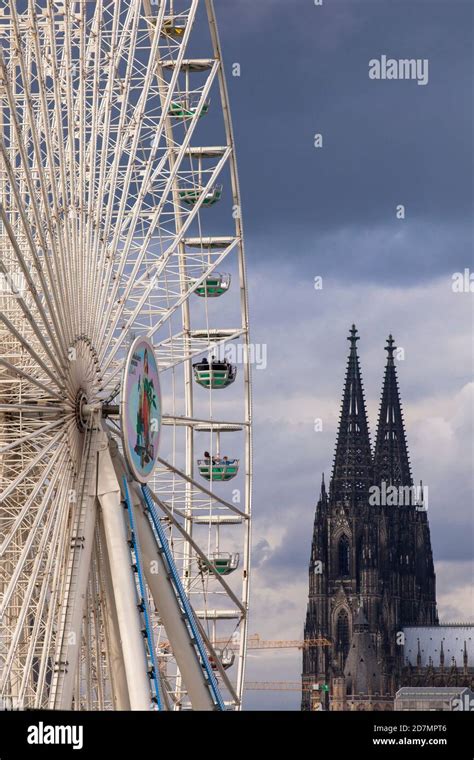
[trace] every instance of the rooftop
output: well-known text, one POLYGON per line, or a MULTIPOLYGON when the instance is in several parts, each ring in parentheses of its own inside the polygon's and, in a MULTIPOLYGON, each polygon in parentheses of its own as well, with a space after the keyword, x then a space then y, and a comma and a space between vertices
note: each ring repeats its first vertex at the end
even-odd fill
POLYGON ((432 699, 443 697, 458 696, 463 693, 470 692, 469 688, 460 686, 456 687, 448 686, 450 687, 401 687, 396 693, 396 698, 403 697, 409 697, 414 699, 419 698, 434 698, 432 699))

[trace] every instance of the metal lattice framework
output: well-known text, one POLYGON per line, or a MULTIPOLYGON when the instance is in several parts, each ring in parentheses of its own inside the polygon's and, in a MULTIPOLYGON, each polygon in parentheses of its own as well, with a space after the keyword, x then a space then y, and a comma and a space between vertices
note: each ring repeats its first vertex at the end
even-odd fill
MULTIPOLYGON (((124 639, 123 611, 133 598, 124 590, 133 574, 125 541, 116 555, 112 538, 122 531, 117 504, 124 500, 119 405, 123 365, 133 338, 146 334, 153 342, 160 367, 164 413, 159 462, 150 489, 178 571, 227 707, 240 709, 243 685, 248 611, 251 480, 251 399, 247 294, 238 181, 226 86, 212 0, 62 0, 11 0, 0 8, 0 697, 4 703, 37 708, 111 709, 142 706, 147 697, 146 655, 124 639), (198 385, 192 362, 210 353, 225 353, 239 365, 236 381, 227 389, 198 385), (199 447, 240 461, 235 483, 205 481, 199 473, 199 447), (127 668, 134 664, 144 666, 132 684, 127 668), (219 642, 233 641, 232 658, 219 642)), ((179 659, 180 630, 165 630, 160 594, 149 577, 147 591, 164 709, 202 706, 179 659)), ((134 490, 135 519, 142 525, 143 504, 134 490)), ((138 612, 132 602, 129 612, 131 630, 138 612)))

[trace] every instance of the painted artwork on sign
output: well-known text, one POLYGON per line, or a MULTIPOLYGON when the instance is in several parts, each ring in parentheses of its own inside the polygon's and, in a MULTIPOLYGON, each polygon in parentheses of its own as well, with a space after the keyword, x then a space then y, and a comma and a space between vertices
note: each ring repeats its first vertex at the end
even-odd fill
POLYGON ((130 350, 124 371, 122 402, 122 427, 124 454, 132 474, 141 483, 147 483, 153 472, 157 459, 161 425, 161 396, 158 367, 153 346, 148 338, 141 337, 135 340, 130 350))

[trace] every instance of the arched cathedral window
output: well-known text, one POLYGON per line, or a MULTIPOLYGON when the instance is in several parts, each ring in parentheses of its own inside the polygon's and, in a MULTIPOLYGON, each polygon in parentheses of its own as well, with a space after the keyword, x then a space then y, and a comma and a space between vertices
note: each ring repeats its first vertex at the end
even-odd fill
POLYGON ((345 577, 350 576, 350 545, 349 540, 345 534, 339 539, 338 548, 338 573, 340 577, 345 577))
POLYGON ((337 630, 336 632, 337 648, 342 652, 344 660, 347 656, 349 651, 350 642, 349 631, 349 622, 348 615, 346 610, 342 610, 339 615, 337 621, 337 630))

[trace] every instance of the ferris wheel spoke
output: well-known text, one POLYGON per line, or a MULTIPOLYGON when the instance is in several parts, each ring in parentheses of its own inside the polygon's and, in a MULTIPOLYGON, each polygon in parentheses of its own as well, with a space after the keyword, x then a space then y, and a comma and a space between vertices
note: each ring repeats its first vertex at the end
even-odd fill
MULTIPOLYGON (((4 359, 0 358, 0 366, 2 366, 12 374, 20 377, 35 386, 41 389, 46 396, 55 398, 60 401, 64 398, 62 395, 38 379, 27 372, 22 370, 18 367, 4 359)), ((0 446, 0 454, 3 452, 2 448, 0 446)))
POLYGON ((62 389, 61 378, 56 375, 52 369, 47 366, 38 354, 33 348, 29 340, 22 335, 20 333, 4 313, 0 311, 0 319, 8 330, 29 354, 36 363, 45 373, 56 386, 62 389))
POLYGON ((41 537, 40 546, 47 534, 48 526, 51 527, 52 520, 51 511, 54 517, 58 508, 58 504, 53 510, 49 510, 53 487, 51 483, 47 488, 44 496, 34 520, 29 527, 29 532, 23 544, 21 552, 18 556, 14 572, 12 573, 9 584, 5 588, 2 597, 2 602, 0 606, 0 620, 3 616, 17 587, 17 583, 24 572, 35 546, 38 542, 38 537, 41 537), (40 527, 44 521, 45 515, 47 519, 43 526, 44 530, 42 532, 40 527))
MULTIPOLYGON (((149 273, 145 273, 135 281, 133 288, 143 291, 135 308, 123 328, 121 337, 117 340, 104 363, 104 371, 106 370, 115 355, 123 340, 127 330, 131 327, 141 309, 146 302, 166 264, 180 243, 181 237, 173 242, 164 252, 150 279, 149 273)), ((180 230, 180 236, 184 235, 201 208, 202 201, 215 182, 231 153, 231 147, 226 147, 220 160, 210 175, 208 182, 202 191, 200 200, 189 213, 180 230)), ((101 359, 104 357, 113 336, 113 332, 125 307, 126 297, 123 301, 112 323, 113 327, 109 332, 108 338, 104 339, 104 347, 101 359)), ((154 227, 152 225, 142 245, 142 250, 144 254, 154 227)), ((158 216, 159 210, 153 215, 158 216)), ((173 172, 177 171, 176 166, 173 172)), ((109 316, 110 306, 107 315, 109 316)))
MULTIPOLYGON (((5 168, 9 178, 10 186, 15 199, 16 209, 20 216, 25 234, 27 238, 32 258, 39 276, 45 298, 57 335, 61 336, 61 332, 50 296, 50 290, 57 303, 59 303, 56 282, 47 253, 48 244, 44 235, 41 214, 36 201, 34 188, 29 165, 23 150, 23 142, 16 115, 12 112, 17 141, 22 159, 22 167, 26 176, 30 197, 30 203, 36 226, 36 230, 42 248, 48 274, 48 281, 46 282, 40 258, 37 254, 30 227, 22 201, 15 176, 3 140, 0 140, 0 150, 5 168)), ((55 240, 46 206, 46 199, 43 194, 43 206, 48 223, 47 228, 52 251, 57 256, 55 240)), ((42 189, 47 188, 42 162, 38 161, 36 166, 42 181, 40 185, 42 189)), ((5 78, 7 92, 11 93, 9 87, 2 55, 0 53, 0 65, 2 69, 2 74, 5 78)), ((34 139, 35 154, 39 155, 38 139, 34 139)), ((31 128, 32 136, 37 138, 34 124, 31 128)), ((21 261, 23 271, 26 266, 21 261)))
MULTIPOLYGON (((112 243, 112 249, 117 247, 119 240, 119 235, 127 230, 127 236, 123 242, 124 255, 121 259, 115 282, 119 282, 125 268, 123 260, 127 258, 128 252, 135 233, 137 223, 145 196, 152 188, 153 183, 162 175, 170 158, 170 153, 174 148, 168 148, 157 166, 152 166, 166 123, 167 115, 171 103, 179 72, 179 66, 177 66, 167 90, 167 94, 162 94, 163 101, 162 112, 158 125, 154 133, 152 148, 147 162, 139 195, 125 220, 123 212, 118 218, 116 235, 112 243)), ((199 120, 198 110, 191 120, 184 140, 174 166, 167 176, 166 184, 161 193, 160 203, 155 207, 147 237, 141 248, 143 255, 153 234, 165 203, 168 199, 181 163, 199 120)), ((197 108, 203 105, 212 85, 218 69, 217 64, 210 73, 200 101, 197 108)), ((130 152, 129 169, 136 164, 136 152, 141 135, 140 129, 136 128, 134 145, 130 152)), ((155 74, 152 65, 149 70, 149 77, 143 99, 145 99, 155 74)), ((159 38, 158 26, 153 41, 154 46, 150 57, 154 60, 157 49, 156 45, 159 38)), ((177 60, 178 64, 183 60, 185 48, 184 40, 177 60)), ((117 291, 116 285, 112 293, 112 301, 117 291)), ((135 120, 139 123, 141 114, 139 112, 135 120)), ((128 195, 128 186, 124 187, 128 195)), ((142 261, 143 256, 138 261, 142 261)))
MULTIPOLYGON (((22 297, 18 297, 19 304, 24 316, 51 362, 53 366, 59 374, 59 378, 55 375, 53 369, 49 370, 44 363, 33 349, 28 339, 23 337, 3 313, 0 317, 13 336, 18 340, 40 367, 57 386, 60 387, 60 380, 63 375, 63 371, 56 360, 42 334, 36 325, 34 317, 26 306, 22 297)), ((30 381, 41 387, 41 382, 32 378, 27 377, 30 381)), ((61 395, 53 391, 51 394, 61 399, 61 395)), ((8 362, 2 359, 2 365, 7 366, 8 362)), ((21 370, 17 370, 18 374, 24 375, 21 370)), ((47 388, 48 393, 52 391, 47 388)))
POLYGON ((187 362, 201 354, 208 351, 216 352, 220 347, 225 345, 238 338, 246 335, 246 331, 239 328, 235 329, 230 328, 228 329, 215 331, 211 329, 203 330, 195 330, 189 335, 180 332, 156 344, 155 349, 160 359, 160 364, 163 372, 174 368, 183 363, 187 362))
MULTIPOLYGON (((60 353, 56 336, 60 333, 54 315, 54 311, 48 294, 45 299, 48 304, 51 316, 55 329, 55 334, 51 328, 50 321, 45 311, 30 272, 7 217, 4 207, 0 203, 0 217, 6 230, 26 283, 42 322, 49 336, 52 347, 56 352, 56 354, 60 353)), ((42 269, 41 264, 34 248, 30 231, 25 218, 23 209, 21 208, 21 214, 24 227, 26 224, 28 242, 36 268, 40 277, 43 288, 48 288, 42 269)), ((10 274, 5 264, 1 261, 0 269, 7 278, 10 274)), ((53 363, 57 364, 52 352, 48 347, 48 354, 53 363)))
POLYGON ((57 482, 60 476, 60 467, 56 467, 56 472, 51 476, 52 471, 58 462, 64 465, 66 458, 66 452, 58 450, 53 455, 42 475, 36 482, 31 491, 19 510, 14 508, 10 510, 11 512, 10 521, 6 516, 9 510, 6 506, 4 509, 4 515, 2 533, 3 540, 0 546, 0 557, 3 558, 10 545, 12 544, 19 531, 21 532, 23 521, 27 518, 31 518, 31 508, 49 478, 53 483, 57 482), (9 522, 12 520, 13 522, 9 528, 9 522))
MULTIPOLYGON (((134 322, 134 328, 141 328, 154 335, 169 321, 179 308, 183 306, 192 294, 196 292, 234 248, 237 241, 234 241, 211 265, 203 262, 199 269, 199 273, 195 278, 190 274, 184 284, 182 277, 175 276, 174 282, 166 272, 162 284, 156 285, 153 291, 153 313, 155 317, 155 325, 150 329, 147 323, 148 310, 143 308, 140 313, 143 320, 143 325, 140 324, 138 316, 134 322), (176 285, 175 293, 171 288, 172 283, 176 285), (166 305, 158 306, 161 299, 166 305), (162 296, 158 295, 162 291, 162 296)), ((182 258, 182 256, 176 254, 176 258, 182 258)), ((128 302, 133 302, 131 297, 128 302)))
POLYGON ((189 335, 180 332, 156 344, 155 348, 161 359, 163 371, 171 369, 182 363, 187 362, 203 352, 210 351, 217 351, 217 349, 245 335, 246 331, 240 328, 229 328, 218 330, 209 329, 195 330, 189 335))
MULTIPOLYGON (((130 5, 127 21, 129 28, 122 29, 122 35, 130 35, 130 44, 122 80, 121 78, 120 111, 118 119, 115 125, 117 135, 123 135, 126 128, 126 117, 130 107, 129 96, 134 62, 133 55, 133 46, 136 39, 139 17, 138 7, 130 5)), ((102 188, 102 192, 104 196, 115 186, 123 158, 123 153, 117 136, 114 142, 110 131, 104 137, 105 149, 111 151, 112 161, 110 171, 102 188)), ((112 222, 116 220, 117 209, 116 200, 112 195, 107 207, 103 230, 103 236, 105 240, 109 239, 112 222)), ((119 205, 125 203, 126 195, 119 194, 119 205)), ((114 75, 118 77, 118 65, 116 61, 114 75)), ((106 277, 110 274, 110 266, 106 265, 106 277)), ((109 120, 109 130, 112 128, 109 120)), ((99 205, 102 205, 99 198, 99 205)))
MULTIPOLYGON (((20 610, 13 616, 13 625, 11 631, 11 639, 8 654, 3 663, 3 669, 0 678, 0 693, 3 693, 7 679, 11 677, 11 669, 17 656, 18 658, 17 648, 23 632, 25 621, 30 610, 31 600, 38 586, 38 577, 42 562, 44 561, 44 553, 47 541, 57 519, 58 512, 60 511, 57 504, 57 508, 49 511, 47 522, 44 530, 36 547, 34 560, 31 568, 28 573, 28 581, 24 593, 20 610)), ((4 609, 4 601, 2 606, 4 609)))
POLYGON ((41 538, 40 543, 44 540, 48 526, 51 521, 51 511, 55 514, 55 508, 49 509, 55 483, 55 479, 47 485, 46 490, 36 513, 34 519, 28 527, 28 532, 21 547, 14 570, 11 576, 9 583, 5 586, 0 607, 0 619, 2 618, 10 602, 12 596, 17 586, 18 580, 22 574, 26 564, 39 537, 41 538), (43 523, 44 531, 41 531, 40 527, 43 523), (46 522, 44 519, 46 515, 46 522))
MULTIPOLYGON (((74 281, 84 281, 84 256, 83 252, 84 234, 84 216, 81 212, 85 205, 85 192, 86 188, 85 167, 85 82, 86 74, 85 67, 86 47, 85 24, 85 4, 79 4, 77 18, 79 25, 79 38, 78 42, 79 54, 78 68, 79 84, 75 94, 72 85, 73 74, 72 41, 71 28, 66 16, 63 67, 66 74, 68 109, 68 146, 70 158, 70 172, 75 171, 75 181, 70 188, 71 205, 74 210, 72 230, 73 234, 72 245, 74 256, 74 263, 72 273, 74 281), (79 142, 78 157, 74 144, 75 139, 79 142)), ((75 300, 77 312, 77 329, 84 333, 85 326, 84 311, 82 306, 83 292, 78 289, 74 289, 75 300)))
POLYGON ((53 367, 49 369, 33 348, 29 339, 25 338, 14 326, 4 313, 0 313, 0 318, 12 335, 17 339, 39 366, 58 387, 61 387, 61 380, 63 377, 63 371, 51 351, 41 332, 36 325, 34 317, 26 306, 22 297, 17 299, 22 312, 26 320, 50 361, 53 367), (53 369, 56 369, 56 375, 53 369))
MULTIPOLYGON (((51 67, 54 117, 50 145, 50 167, 52 172, 55 168, 53 149, 59 156, 59 192, 52 194, 57 196, 55 212, 60 220, 69 214, 70 221, 68 225, 58 224, 57 229, 60 246, 64 246, 66 255, 61 258, 60 268, 62 275, 64 295, 70 305, 70 312, 67 316, 71 337, 77 329, 81 330, 82 326, 78 321, 78 292, 74 285, 78 275, 78 243, 77 217, 78 201, 75 194, 80 182, 73 149, 73 137, 75 133, 72 92, 70 87, 66 87, 65 93, 60 90, 60 72, 61 64, 59 54, 56 48, 56 37, 53 26, 54 22, 53 14, 49 12, 48 17, 50 26, 47 42, 51 47, 51 67)), ((70 39, 66 38, 63 50, 64 64, 68 66, 70 39)), ((44 128, 46 128, 48 114, 43 110, 44 128)), ((46 82, 41 78, 42 89, 46 89, 46 82)))
MULTIPOLYGON (((64 516, 67 512, 67 501, 60 496, 58 501, 64 505, 59 511, 55 520, 50 546, 44 568, 43 581, 39 590, 33 615, 34 621, 30 642, 24 664, 23 676, 18 696, 20 704, 24 701, 28 683, 32 680, 33 664, 39 655, 38 672, 38 680, 41 684, 41 675, 45 672, 49 657, 48 619, 52 597, 52 589, 54 585, 50 581, 54 566, 59 553, 61 537, 61 530, 63 526, 64 516)), ((63 483, 63 491, 66 495, 68 483, 67 478, 63 483)))
POLYGON ((21 472, 0 495, 0 505, 4 500, 4 499, 12 493, 24 480, 35 467, 48 455, 51 450, 60 440, 63 434, 60 430, 53 438, 24 468, 21 472))
MULTIPOLYGON (((36 30, 40 28, 34 6, 31 2, 28 11, 31 17, 32 27, 29 32, 37 69, 36 81, 39 99, 38 119, 36 129, 40 132, 35 145, 38 149, 37 164, 42 167, 43 161, 39 144, 41 140, 45 147, 45 164, 49 180, 43 175, 41 186, 43 193, 43 211, 48 221, 56 278, 59 286, 60 298, 59 303, 74 302, 67 278, 67 272, 72 256, 70 235, 64 232, 63 227, 59 222, 63 214, 59 193, 60 191, 65 209, 68 197, 66 175, 65 135, 62 130, 64 123, 60 109, 61 98, 58 86, 58 75, 54 58, 56 51, 54 36, 49 40, 52 50, 50 62, 53 93, 52 106, 48 102, 50 95, 46 81, 44 58, 40 42, 40 36, 36 30), (53 207, 52 220, 50 209, 51 202, 53 207), (60 255, 63 250, 67 255, 60 255)), ((63 310, 61 316, 70 338, 73 332, 70 310, 63 310)), ((28 159, 23 158, 24 168, 29 165, 28 159)), ((31 124, 32 133, 35 134, 35 126, 31 124)), ((19 138, 18 142, 21 146, 23 141, 19 138)), ((27 81, 24 86, 28 87, 27 81)))
MULTIPOLYGON (((137 167, 137 153, 142 135, 141 129, 141 123, 144 119, 149 98, 153 95, 151 91, 154 75, 153 66, 149 65, 141 90, 140 96, 129 121, 122 131, 120 144, 116 146, 115 157, 115 163, 112 169, 112 176, 106 180, 106 186, 112 182, 113 174, 117 173, 124 155, 128 154, 128 159, 125 169, 125 176, 121 181, 121 199, 117 211, 111 204, 111 211, 105 227, 105 237, 108 238, 111 222, 112 210, 115 210, 114 221, 114 233, 111 244, 113 251, 117 248, 123 225, 123 221, 129 199, 133 172, 137 167), (132 145, 127 145, 132 137, 132 145)), ((154 61, 158 47, 159 33, 157 28, 154 33, 149 54, 150 61, 154 61)), ((129 105, 128 101, 129 91, 122 93, 123 106, 129 105)), ((140 195, 145 195, 148 189, 145 175, 140 195)), ((158 135, 162 127, 163 117, 157 129, 158 135)), ((126 77, 127 84, 130 85, 130 77, 126 77)), ((164 6, 162 6, 160 13, 164 13, 164 6)), ((138 200, 132 210, 137 208, 138 200)), ((133 237, 133 227, 130 237, 133 237)), ((129 247, 126 243, 125 250, 129 247)))
MULTIPOLYGON (((106 74, 105 91, 100 90, 96 97, 98 113, 96 119, 97 132, 96 139, 91 140, 87 158, 90 169, 89 194, 89 233, 90 239, 87 296, 88 314, 93 315, 100 299, 95 282, 103 266, 107 251, 100 241, 106 239, 99 232, 103 224, 105 185, 108 160, 110 156, 109 146, 112 112, 112 101, 114 93, 114 79, 116 75, 115 54, 119 60, 122 56, 125 36, 119 34, 120 4, 116 2, 106 8, 110 14, 109 25, 110 31, 106 32, 102 18, 99 22, 100 35, 97 39, 95 61, 102 60, 106 74), (105 43, 109 45, 110 53, 105 53, 105 43), (104 40, 104 49, 100 45, 100 40, 104 40), (97 158, 94 164, 92 159, 95 154, 97 158)), ((96 325, 88 323, 94 343, 96 341, 96 325)), ((94 81, 94 88, 99 85, 99 76, 94 81)))
MULTIPOLYGON (((85 149, 85 176, 87 184, 87 189, 85 193, 85 206, 87 210, 87 221, 85 233, 84 251, 85 259, 83 270, 83 275, 86 283, 83 295, 83 308, 87 314, 91 313, 92 308, 95 279, 94 264, 92 252, 95 248, 94 243, 98 236, 94 232, 93 225, 91 221, 95 213, 94 200, 94 189, 97 179, 97 168, 99 164, 97 139, 89 141, 85 149)), ((103 27, 101 22, 103 10, 103 0, 99 0, 96 4, 90 30, 85 67, 90 72, 91 59, 93 59, 93 83, 88 114, 89 126, 92 134, 98 135, 101 113, 100 83, 102 63, 99 52, 103 47, 102 33, 103 27)))
MULTIPOLYGON (((54 638, 54 633, 58 628, 59 622, 58 617, 60 609, 61 572, 63 570, 66 552, 66 542, 63 537, 68 535, 68 510, 65 506, 57 521, 57 531, 48 558, 52 565, 52 571, 48 568, 48 573, 44 573, 46 578, 51 578, 48 594, 49 598, 48 608, 45 615, 44 625, 43 644, 38 672, 38 685, 34 701, 35 708, 47 706, 49 695, 49 683, 47 675, 51 670, 51 660, 52 642, 54 638)), ((70 473, 68 478, 64 482, 64 493, 69 495, 73 480, 70 473)), ((68 500, 64 500, 65 505, 68 500)))
MULTIPOLYGON (((133 141, 132 146, 127 149, 129 156, 127 165, 125 183, 121 184, 122 200, 118 213, 114 217, 115 230, 111 248, 114 249, 118 246, 119 236, 123 234, 125 212, 126 206, 124 199, 128 200, 132 169, 137 170, 137 151, 142 135, 142 128, 140 124, 145 113, 144 109, 147 103, 154 75, 154 67, 150 64, 138 103, 134 110, 133 118, 128 125, 132 128, 133 141)), ((127 214, 125 226, 129 227, 128 235, 122 243, 121 253, 118 272, 114 272, 114 289, 109 300, 113 303, 115 295, 128 254, 135 227, 138 219, 138 212, 145 196, 149 189, 147 185, 147 177, 151 170, 152 159, 157 147, 153 147, 151 152, 150 159, 145 165, 146 167, 141 189, 135 204, 127 214)), ((159 33, 158 28, 154 31, 149 57, 150 61, 154 61, 158 47, 159 33)), ((130 133, 125 128, 123 138, 123 145, 119 146, 116 152, 116 163, 118 163, 130 133)), ((158 142, 157 137, 161 134, 165 120, 164 113, 160 118, 153 143, 154 145, 158 142)), ((112 257, 107 269, 109 276, 113 266, 112 257)), ((108 237, 108 230, 110 226, 110 218, 107 224, 105 236, 108 237)), ((164 4, 159 11, 161 16, 164 12, 164 4)))
MULTIPOLYGON (((30 432, 23 436, 15 439, 10 443, 0 447, 0 456, 26 442, 33 440, 42 436, 59 425, 63 424, 63 420, 57 420, 42 427, 30 432)), ((3 364, 2 360, 0 360, 0 364, 3 364)))
POLYGON ((64 406, 45 405, 29 402, 31 403, 24 403, 0 404, 0 412, 29 412, 38 415, 42 415, 46 413, 64 413, 64 406))

